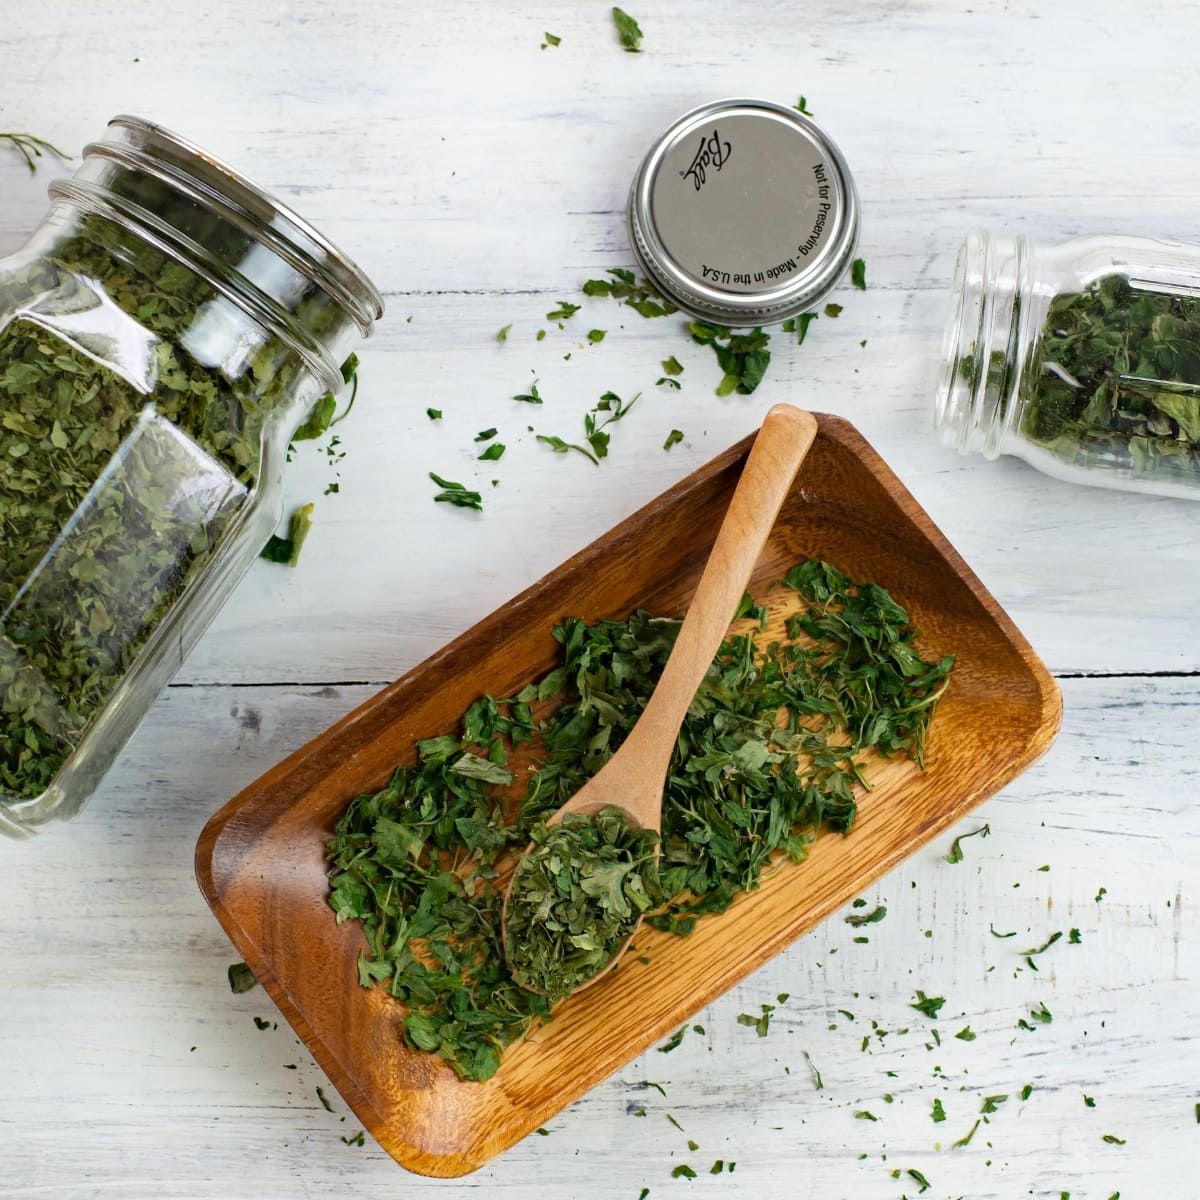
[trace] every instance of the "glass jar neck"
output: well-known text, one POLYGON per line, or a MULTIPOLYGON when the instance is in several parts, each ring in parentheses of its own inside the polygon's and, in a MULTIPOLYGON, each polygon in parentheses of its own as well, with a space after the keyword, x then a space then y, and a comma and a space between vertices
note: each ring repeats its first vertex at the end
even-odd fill
POLYGON ((935 432, 942 444, 957 446, 961 453, 977 451, 993 459, 1008 448, 1009 435, 1017 424, 1041 323, 1036 287, 1034 246, 1025 236, 996 242, 984 231, 970 235, 958 255, 952 289, 952 313, 944 339, 942 372, 935 408, 935 432))
POLYGON ((297 354, 325 389, 337 391, 342 383, 339 367, 356 344, 369 335, 382 311, 382 297, 360 269, 299 217, 232 170, 172 133, 137 118, 119 117, 109 124, 104 140, 85 146, 83 161, 73 177, 53 182, 50 191, 55 203, 42 235, 56 239, 81 216, 105 227, 110 248, 120 253, 123 232, 127 251, 134 241, 183 265, 223 297, 233 325, 256 326, 297 354))

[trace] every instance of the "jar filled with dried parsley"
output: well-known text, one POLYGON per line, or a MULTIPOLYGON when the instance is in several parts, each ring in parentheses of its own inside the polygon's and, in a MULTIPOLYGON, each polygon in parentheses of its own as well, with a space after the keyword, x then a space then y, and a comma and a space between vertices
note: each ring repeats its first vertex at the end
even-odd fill
POLYGON ((268 537, 280 518, 282 468, 291 434, 310 411, 343 385, 340 366, 382 313, 381 296, 361 271, 307 224, 243 178, 184 140, 146 121, 121 116, 111 123, 103 140, 88 146, 75 176, 51 184, 51 209, 26 246, 0 264, 0 831, 18 836, 76 813, 268 537))
POLYGON ((939 439, 966 452, 1015 455, 1063 480, 1200 499, 1200 247, 1133 237, 1087 237, 1045 247, 1022 237, 1002 242, 980 232, 967 240, 958 258, 935 421, 939 439))

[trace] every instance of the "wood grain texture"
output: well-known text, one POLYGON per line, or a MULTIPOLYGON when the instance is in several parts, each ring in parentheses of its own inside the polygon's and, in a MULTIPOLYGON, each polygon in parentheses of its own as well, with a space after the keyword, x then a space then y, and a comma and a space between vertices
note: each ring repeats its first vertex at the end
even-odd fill
MULTIPOLYGON (((301 446, 287 477, 296 504, 317 498, 316 526, 295 572, 262 563, 244 582, 82 819, 23 846, 0 844, 0 1005, 8 1101, 0 1107, 0 1196, 143 1198, 405 1196, 635 1198, 694 1187, 731 1197, 890 1200, 917 1190, 906 1168, 923 1169, 938 1196, 1172 1200, 1193 1195, 1200 1047, 1194 1021, 1200 945, 1191 890, 1200 871, 1195 742, 1200 715, 1195 508, 1184 501, 1107 495, 1057 483, 1014 461, 962 458, 931 443, 930 405, 955 249, 978 226, 1048 240, 1107 229, 1196 240, 1200 13, 1190 0, 1062 0, 859 0, 656 0, 631 8, 647 33, 644 55, 619 52, 604 4, 454 0, 419 7, 318 2, 137 6, 106 0, 45 0, 0 23, 0 128, 32 130, 76 152, 117 111, 141 112, 181 131, 277 192, 357 258, 387 293, 388 313, 363 355, 364 391, 342 431, 341 496, 320 498, 334 474, 313 446, 301 446), (261 991, 231 997, 223 976, 233 953, 194 885, 190 856, 201 827, 227 797, 745 433, 779 400, 845 415, 872 441, 1058 675, 1066 698, 1064 731, 1049 755, 959 828, 992 827, 956 868, 942 862, 949 834, 864 893, 890 910, 864 946, 836 915, 699 1015, 706 1030, 666 1057, 652 1049, 486 1168, 455 1184, 403 1176, 383 1150, 340 1143, 360 1128, 288 1028, 255 1029, 273 1010, 261 991), (721 95, 760 94, 788 103, 800 91, 847 156, 862 193, 867 292, 839 289, 840 319, 817 321, 801 348, 775 338, 768 377, 754 396, 716 399, 717 364, 672 321, 645 321, 593 300, 560 332, 544 315, 588 277, 630 261, 621 217, 628 180, 650 141, 681 111, 721 95), (571 436, 597 395, 645 393, 600 469, 551 454, 527 430, 571 436), (482 517, 432 506, 427 470, 482 483, 489 507, 482 517), (951 1151, 989 1093, 1016 1093, 1028 1081, 1038 1089, 1025 1106, 1011 1100, 965 1149, 951 1151), (939 1049, 907 1006, 915 986, 948 997, 939 1049), (473 436, 493 425, 510 446, 499 471, 475 466, 473 436), (1076 925, 1083 944, 1054 946, 1034 976, 1016 953, 1076 925), (735 1017, 791 992, 762 1041, 735 1017), (680 394, 653 388, 667 354, 685 364, 680 394), (534 415, 508 399, 538 376, 548 403, 534 415), (1027 1035, 1014 1022, 1042 999, 1056 1020, 1027 1035), (736 1175, 705 1176, 715 1157, 738 1160, 736 1175), (703 1176, 692 1186, 669 1173, 686 1160, 703 1176), (815 1091, 801 1049, 821 1068, 826 1088, 815 1091), (558 50, 538 50, 547 28, 564 38, 558 50), (980 1037, 956 1041, 959 1012, 980 1037), (935 1094, 950 1120, 930 1123, 935 1094), (663 454, 670 428, 686 439, 663 454)), ((0 253, 19 245, 45 210, 48 177, 0 156, 0 253)))
MULTIPOLYGON (((404 1014, 381 989, 359 988, 357 963, 364 941, 354 922, 336 926, 329 909, 324 848, 340 813, 353 796, 382 787, 398 763, 414 763, 416 739, 451 732, 467 707, 482 694, 513 695, 552 666, 550 628, 565 616, 619 619, 638 609, 669 616, 685 612, 712 555, 717 532, 752 450, 749 439, 719 456, 244 790, 207 824, 196 851, 197 874, 203 893, 238 949, 366 1128, 399 1163, 423 1174, 452 1177, 474 1170, 530 1132, 764 962, 1020 772, 1049 746, 1062 715, 1058 689, 1032 650, 882 461, 845 421, 818 414, 818 436, 787 495, 752 575, 748 590, 770 606, 767 586, 804 558, 826 558, 855 578, 881 583, 909 609, 927 657, 957 656, 951 688, 939 704, 923 772, 910 760, 873 763, 852 836, 819 839, 803 864, 784 864, 719 918, 706 920, 686 939, 644 928, 637 936, 639 957, 556 1007, 555 1019, 507 1051, 498 1072, 485 1083, 463 1082, 434 1056, 404 1047, 397 1029, 404 1014)), ((779 638, 786 612, 776 610, 763 637, 779 638)), ((761 459, 749 486, 763 486, 761 459)))

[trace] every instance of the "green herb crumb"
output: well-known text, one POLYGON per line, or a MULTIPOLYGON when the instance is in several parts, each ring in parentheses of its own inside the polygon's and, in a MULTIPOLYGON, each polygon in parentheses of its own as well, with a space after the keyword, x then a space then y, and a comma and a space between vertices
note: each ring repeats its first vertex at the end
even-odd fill
POLYGON ((430 479, 442 490, 434 495, 434 501, 447 503, 453 506, 473 509, 481 512, 483 507, 481 494, 477 491, 467 489, 464 484, 442 478, 433 472, 429 472, 430 479))
POLYGON ((246 963, 242 962, 230 964, 227 970, 228 981, 232 992, 236 994, 244 993, 257 986, 258 981, 246 963))
POLYGON ((945 997, 930 997, 921 989, 916 990, 917 1001, 910 1003, 910 1007, 915 1009, 930 1019, 935 1019, 945 1003, 945 997))
MULTIPOLYGON (((990 825, 986 824, 972 832, 955 838, 949 852, 945 857, 945 861, 952 864, 956 864, 962 862, 964 858, 961 843, 968 838, 979 836, 983 838, 990 836, 990 825)), ((1000 936, 1013 936, 1011 935, 996 935, 1000 936)))
POLYGON ((643 34, 636 20, 620 8, 615 6, 612 9, 612 15, 621 45, 625 51, 633 53, 640 52, 643 34))
POLYGON ((863 915, 853 914, 847 915, 844 919, 846 923, 854 927, 860 927, 865 925, 877 923, 887 916, 887 907, 880 903, 871 913, 863 915))
POLYGON ((0 140, 5 140, 19 151, 25 160, 31 175, 37 172, 37 159, 48 153, 63 161, 71 161, 71 156, 60 150, 50 142, 28 133, 6 132, 0 134, 0 140))

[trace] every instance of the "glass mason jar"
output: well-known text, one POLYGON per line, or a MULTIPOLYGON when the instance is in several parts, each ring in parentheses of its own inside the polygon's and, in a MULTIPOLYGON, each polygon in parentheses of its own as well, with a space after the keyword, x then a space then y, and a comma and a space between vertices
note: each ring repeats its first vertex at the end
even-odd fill
POLYGON ((1023 237, 1000 241, 978 232, 967 240, 958 257, 934 425, 941 442, 991 457, 1012 453, 1053 476, 1068 481, 1200 499, 1200 247, 1128 236, 1078 238, 1053 246, 1038 245, 1023 237))
POLYGON ((120 116, 85 154, 75 176, 51 184, 51 210, 23 248, 0 263, 0 831, 19 836, 78 812, 138 724, 281 519, 282 470, 289 438, 317 401, 342 387, 340 366, 382 313, 381 296, 357 267, 297 216, 228 168, 182 139, 146 121, 120 116))

